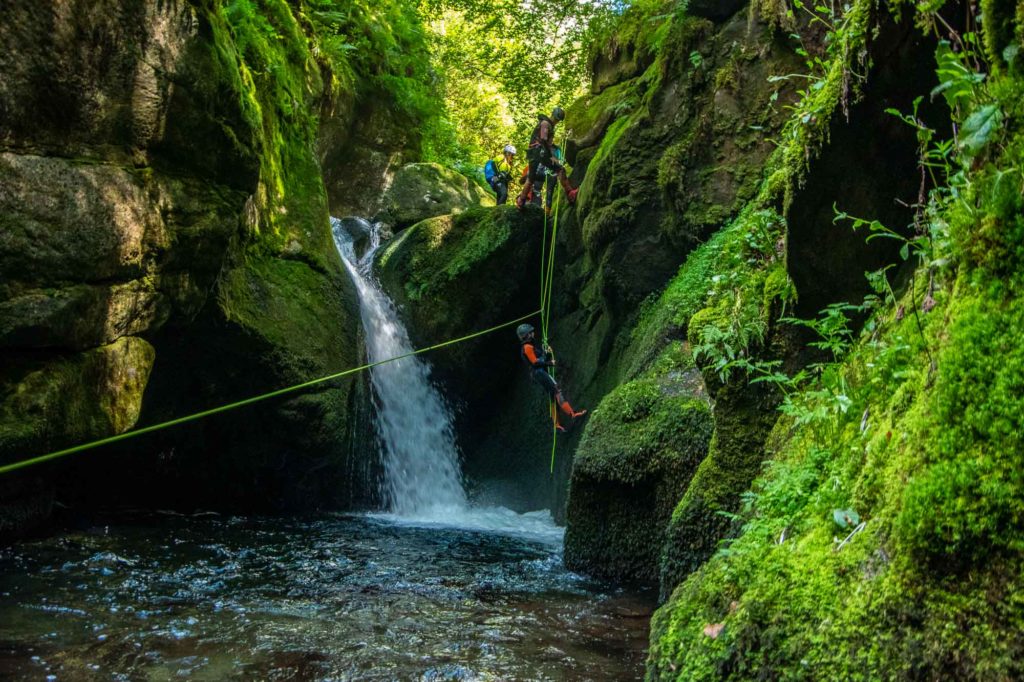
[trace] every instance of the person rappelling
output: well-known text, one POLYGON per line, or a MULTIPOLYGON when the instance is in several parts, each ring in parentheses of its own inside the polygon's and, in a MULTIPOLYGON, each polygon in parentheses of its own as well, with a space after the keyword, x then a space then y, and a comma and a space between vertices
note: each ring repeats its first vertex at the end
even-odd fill
POLYGON ((567 431, 558 418, 558 410, 571 419, 570 426, 577 419, 587 414, 586 410, 576 411, 564 396, 559 386, 548 370, 557 364, 549 346, 543 345, 536 339, 534 327, 529 324, 522 324, 516 330, 521 343, 521 356, 530 368, 532 377, 549 395, 554 401, 557 409, 553 411, 552 416, 555 428, 562 433, 567 431))
POLYGON ((527 157, 529 163, 527 175, 520 193, 516 201, 517 208, 522 210, 525 206, 531 191, 533 192, 534 202, 539 203, 544 181, 546 176, 545 170, 549 170, 555 174, 563 189, 570 204, 574 204, 578 190, 572 187, 564 168, 556 156, 554 143, 556 124, 565 119, 565 111, 560 107, 555 107, 550 118, 542 114, 538 115, 538 122, 531 136, 527 157))
POLYGON ((496 205, 502 205, 507 202, 509 186, 514 176, 514 165, 517 152, 516 147, 508 143, 503 150, 503 157, 496 161, 492 159, 488 160, 484 167, 485 179, 496 194, 496 205))

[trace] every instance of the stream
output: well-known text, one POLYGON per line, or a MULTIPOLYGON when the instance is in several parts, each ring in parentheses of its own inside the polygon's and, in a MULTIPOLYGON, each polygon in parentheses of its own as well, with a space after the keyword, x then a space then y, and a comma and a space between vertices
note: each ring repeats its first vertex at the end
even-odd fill
POLYGON ((340 515, 315 520, 150 514, 99 521, 97 525, 0 550, 0 679, 79 680, 257 679, 262 680, 619 680, 640 678, 652 597, 613 589, 565 571, 560 558, 561 534, 543 514, 525 515, 518 532, 404 524, 391 518, 340 515))

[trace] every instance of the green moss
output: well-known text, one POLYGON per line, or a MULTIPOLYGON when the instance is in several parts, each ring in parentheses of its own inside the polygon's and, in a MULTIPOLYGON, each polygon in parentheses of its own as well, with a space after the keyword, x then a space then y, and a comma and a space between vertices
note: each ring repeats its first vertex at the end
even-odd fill
POLYGON ((769 269, 763 288, 762 310, 771 311, 776 302, 780 302, 784 305, 790 303, 795 302, 797 293, 794 285, 785 267, 778 265, 769 269))
POLYGON ((611 110, 613 116, 617 119, 632 113, 639 104, 637 79, 630 80, 608 87, 597 95, 580 98, 567 108, 565 126, 567 131, 566 136, 579 138, 588 134, 606 111, 611 110))
MULTIPOLYGON (((335 370, 324 363, 332 354, 323 351, 338 335, 333 323, 350 317, 351 295, 344 290, 340 277, 328 277, 301 261, 251 256, 243 266, 228 270, 222 276, 218 292, 219 304, 226 319, 259 336, 274 349, 278 360, 297 377, 314 376, 316 372, 335 370)), ((347 352, 346 357, 354 364, 355 354, 347 352)))
MULTIPOLYGON (((1019 342, 1024 326, 1018 217, 1023 209, 1017 173, 1021 164, 1019 91, 1012 75, 992 75, 985 94, 1011 112, 997 151, 971 164, 957 201, 944 201, 945 190, 935 193, 928 220, 950 231, 952 268, 921 269, 896 301, 876 311, 851 354, 823 371, 811 388, 795 396, 768 440, 770 458, 746 494, 727 502, 743 486, 734 473, 750 464, 741 449, 723 450, 724 437, 743 411, 723 415, 721 394, 716 405, 716 434, 710 452, 673 517, 665 566, 688 562, 691 573, 654 617, 648 672, 651 679, 717 680, 722 679, 1018 679, 1023 673, 1021 580, 1024 570, 1024 506, 1020 425, 1024 419, 1024 359, 1019 342), (695 532, 715 508, 736 512, 717 518, 731 539, 716 547, 695 532), (864 526, 837 525, 833 512, 853 509, 864 526), (819 409, 837 396, 843 397, 842 409, 819 409), (936 308, 922 311, 924 295, 933 295, 936 308), (714 554, 704 563, 693 552, 701 547, 714 554), (1013 192, 999 185, 1012 177, 1013 192)), ((781 270, 770 269, 763 286, 763 307, 788 296, 788 283, 781 270)), ((712 305, 690 322, 690 332, 721 323, 723 310, 712 305)))
POLYGON ((980 5, 980 12, 983 30, 981 34, 988 63, 997 68, 1005 64, 1004 51, 1014 38, 1014 20, 1015 6, 1019 12, 1019 4, 1012 0, 981 0, 980 5))
POLYGON ((136 337, 123 337, 112 343, 81 353, 43 360, 32 357, 11 357, 0 377, 7 390, 0 398, 0 462, 21 459, 29 452, 39 452, 123 432, 134 426, 141 410, 143 393, 155 358, 155 351, 149 343, 136 337))
POLYGON ((606 131, 599 147, 589 165, 586 177, 580 187, 578 212, 584 215, 588 214, 593 207, 597 195, 596 179, 606 175, 614 175, 614 168, 603 168, 604 163, 614 163, 614 156, 611 152, 629 127, 633 116, 617 119, 606 131))
POLYGON ((903 507, 895 521, 896 538, 922 562, 948 570, 954 562, 974 564, 997 552, 1019 552, 1024 550, 1024 536, 1018 531, 1024 518, 1024 472, 1015 453, 1024 452, 1024 440, 1020 427, 1024 420, 1024 351, 1018 341, 1024 328, 1024 310, 1000 301, 977 299, 963 302, 956 311, 957 319, 949 330, 951 348, 943 357, 929 409, 942 430, 927 434, 931 443, 929 460, 907 485, 903 507))
POLYGON ((505 207, 497 209, 475 208, 454 216, 443 216, 423 221, 408 229, 385 249, 379 259, 379 267, 383 270, 391 269, 396 254, 403 252, 409 255, 408 262, 403 264, 404 273, 403 282, 405 294, 410 301, 420 301, 431 297, 464 274, 474 269, 504 248, 513 233, 513 208, 505 207))
MULTIPOLYGON (((681 450, 703 454, 710 436, 710 412, 706 402, 685 395, 673 395, 669 384, 653 380, 637 380, 622 385, 606 397, 594 412, 580 445, 576 466, 580 473, 593 479, 635 483, 666 464, 661 458, 679 458, 681 450)), ((698 460, 690 459, 690 465, 695 466, 698 460)))

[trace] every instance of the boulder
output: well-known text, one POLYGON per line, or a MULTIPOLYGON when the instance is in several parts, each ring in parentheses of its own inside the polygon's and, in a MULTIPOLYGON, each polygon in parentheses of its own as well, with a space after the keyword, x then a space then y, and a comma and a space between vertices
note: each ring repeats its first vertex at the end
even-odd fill
POLYGON ((655 584, 658 580, 659 560, 672 511, 708 450, 713 423, 710 407, 701 387, 700 372, 692 369, 656 379, 640 379, 620 386, 603 400, 591 417, 576 454, 568 502, 565 559, 567 567, 605 578, 655 584))
MULTIPOLYGON (((338 96, 324 87, 325 62, 289 51, 307 46, 306 39, 258 47, 283 73, 251 80, 243 62, 257 57, 234 42, 238 34, 218 7, 181 0, 58 0, 46 3, 14 0, 0 25, 0 92, 0 463, 202 410, 359 364, 354 289, 334 248, 315 146, 318 122, 329 126, 332 111, 321 104, 338 96), (276 97, 276 77, 304 85, 284 104, 276 97)), ((306 508, 343 499, 350 473, 352 381, 138 439, 103 456, 124 453, 123 466, 89 467, 85 457, 45 471, 43 487, 6 487, 2 496, 44 503, 56 482, 61 500, 90 504, 116 491, 120 502, 189 507, 306 508)), ((311 29, 282 4, 275 22, 291 22, 296 34, 311 29)))
POLYGON ((458 172, 445 168, 435 163, 415 163, 404 166, 396 172, 382 199, 382 205, 375 219, 394 231, 401 230, 429 218, 459 213, 473 207, 494 205, 494 199, 488 191, 458 172))

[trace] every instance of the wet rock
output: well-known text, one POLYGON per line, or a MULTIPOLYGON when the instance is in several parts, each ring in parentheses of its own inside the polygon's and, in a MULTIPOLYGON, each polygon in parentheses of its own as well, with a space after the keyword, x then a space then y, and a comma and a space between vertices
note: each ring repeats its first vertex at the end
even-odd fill
MULTIPOLYGON (((290 53, 280 60, 305 87, 298 109, 271 124, 279 134, 267 138, 264 124, 280 113, 261 86, 239 80, 241 54, 220 10, 175 0, 38 3, 19 0, 4 11, 0 40, 7 48, 0 56, 0 447, 0 462, 123 431, 137 422, 145 392, 146 422, 161 421, 358 364, 354 294, 331 240, 326 199, 313 149, 316 129, 307 119, 352 132, 351 112, 333 100, 315 60, 295 60, 290 53), (263 113, 253 116, 254 97, 263 113)), ((100 497, 112 487, 147 504, 256 505, 308 506, 344 493, 350 444, 347 418, 353 387, 348 382, 220 419, 195 430, 181 430, 138 442, 142 451, 108 475, 87 469, 68 486, 75 496, 100 497)), ((390 114, 361 122, 384 127, 390 114)), ((377 147, 385 156, 392 143, 383 139, 377 147)), ((364 185, 350 191, 378 193, 364 185)))
POLYGON ((122 337, 113 343, 83 352, 66 355, 57 360, 41 359, 32 354, 11 355, 0 374, 0 381, 7 389, 0 405, 0 423, 4 428, 0 448, 0 456, 20 456, 78 441, 82 442, 126 430, 135 424, 141 411, 143 394, 155 359, 155 349, 145 340, 135 337, 122 337))

